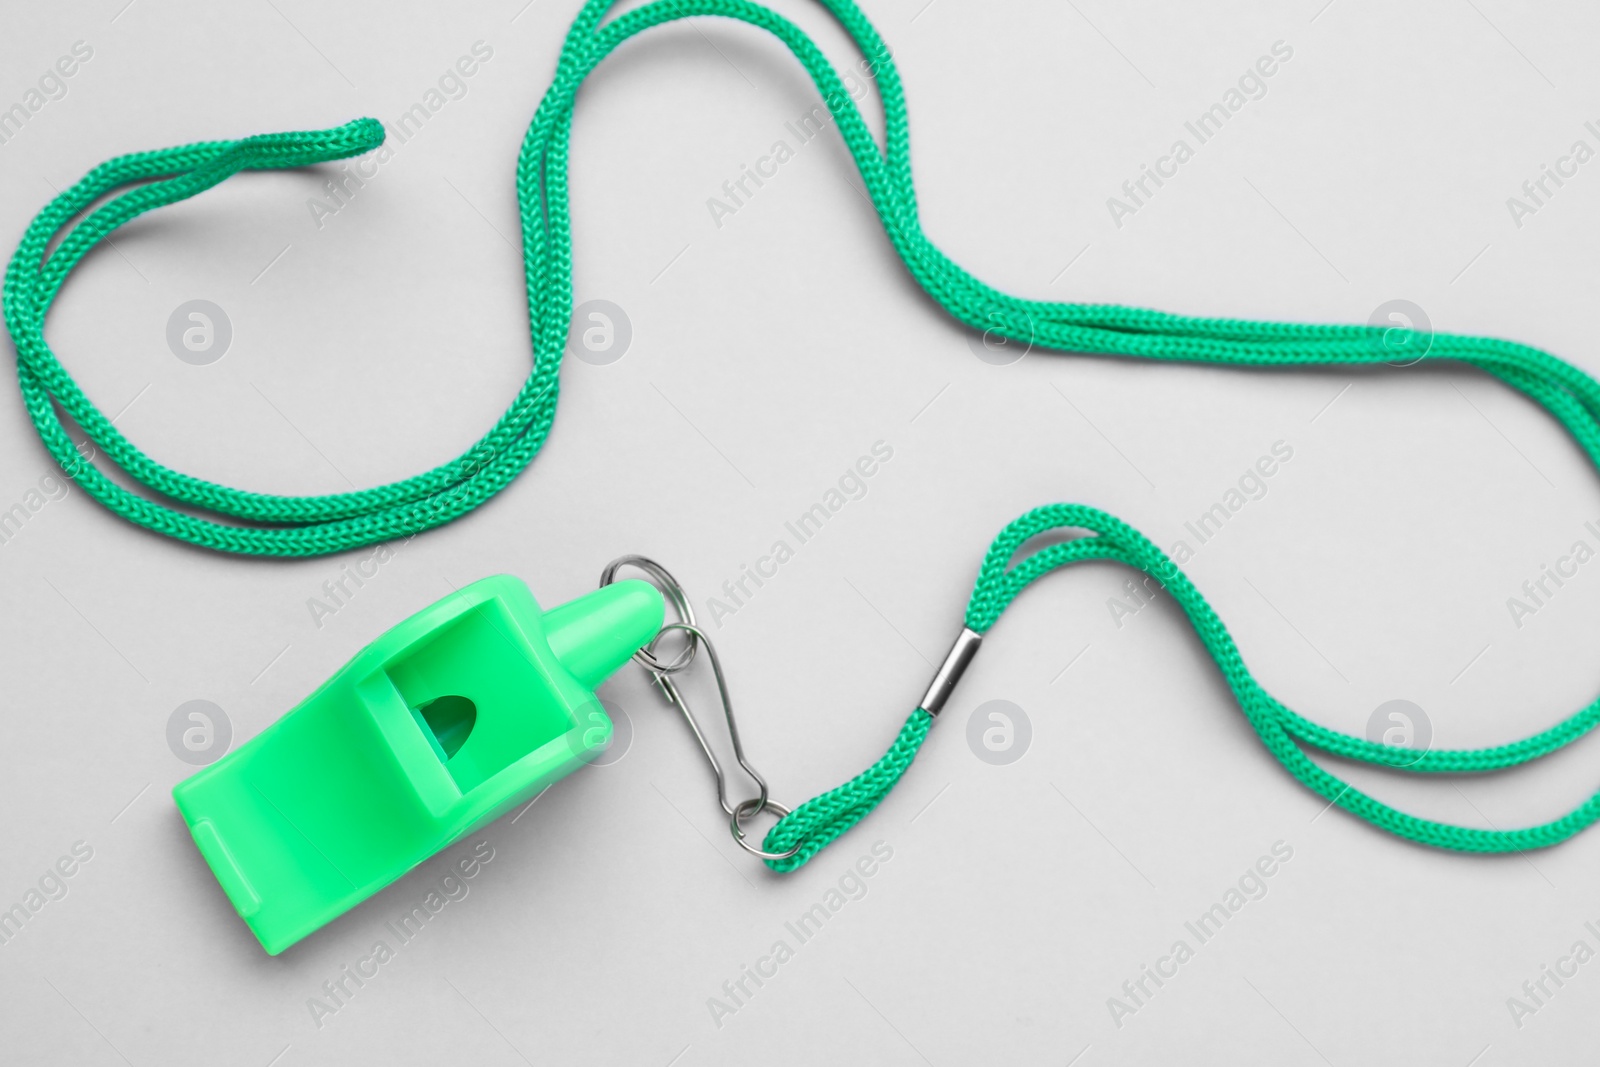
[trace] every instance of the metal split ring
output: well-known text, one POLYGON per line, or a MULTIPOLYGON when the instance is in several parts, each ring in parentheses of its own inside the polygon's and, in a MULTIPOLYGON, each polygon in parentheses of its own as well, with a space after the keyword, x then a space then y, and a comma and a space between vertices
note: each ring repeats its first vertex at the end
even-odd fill
MULTIPOLYGON (((601 575, 599 585, 604 587, 613 583, 622 567, 631 566, 646 573, 672 606, 681 622, 692 628, 696 625, 694 613, 687 595, 679 582, 660 564, 646 557, 635 555, 625 555, 614 560, 606 566, 601 575)), ((701 638, 696 630, 688 630, 685 648, 669 661, 664 661, 655 654, 657 645, 672 627, 665 626, 650 642, 632 656, 636 661, 657 675, 666 675, 681 671, 692 663, 698 651, 701 638)))
POLYGON ((789 808, 768 798, 758 796, 741 802, 734 806, 730 821, 731 830, 736 843, 744 850, 764 860, 775 861, 791 858, 799 852, 801 845, 797 844, 785 852, 773 852, 765 851, 749 843, 742 826, 742 821, 764 811, 770 811, 781 819, 786 817, 792 812, 789 808))

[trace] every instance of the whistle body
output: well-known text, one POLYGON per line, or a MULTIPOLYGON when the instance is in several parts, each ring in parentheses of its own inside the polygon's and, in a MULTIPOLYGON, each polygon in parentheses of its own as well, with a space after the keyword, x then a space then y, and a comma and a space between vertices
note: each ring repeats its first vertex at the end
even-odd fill
POLYGON ((235 908, 270 955, 277 954, 397 879, 440 850, 526 801, 606 748, 613 729, 593 690, 659 631, 665 610, 661 594, 646 581, 621 581, 544 612, 520 578, 502 575, 480 580, 424 609, 372 642, 311 695, 252 740, 176 786, 172 794, 202 854, 235 908))

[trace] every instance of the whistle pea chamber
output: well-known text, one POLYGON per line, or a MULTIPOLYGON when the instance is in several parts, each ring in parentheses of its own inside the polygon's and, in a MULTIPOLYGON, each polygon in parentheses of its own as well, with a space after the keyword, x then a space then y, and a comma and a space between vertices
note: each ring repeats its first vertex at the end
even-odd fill
POLYGON ((593 690, 656 635, 663 621, 664 601, 655 586, 639 580, 620 581, 545 612, 522 580, 502 574, 480 580, 426 608, 379 637, 296 707, 242 747, 174 787, 173 796, 201 853, 233 904, 268 953, 274 956, 397 879, 440 850, 524 802, 606 748, 613 729, 593 690))

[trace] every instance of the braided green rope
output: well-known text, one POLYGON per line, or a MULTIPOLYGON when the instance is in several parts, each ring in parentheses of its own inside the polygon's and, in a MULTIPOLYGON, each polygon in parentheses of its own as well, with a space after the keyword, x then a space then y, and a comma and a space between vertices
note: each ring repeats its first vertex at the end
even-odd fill
POLYGON ((770 868, 783 874, 795 870, 866 816, 889 793, 912 762, 934 721, 927 711, 917 708, 908 718, 896 739, 884 756, 854 779, 805 803, 772 826, 762 845, 764 851, 782 853, 796 848, 794 854, 782 859, 765 861, 770 868))
MULTIPOLYGON (((965 626, 979 633, 988 632, 1008 605, 1031 583, 1061 567, 1089 560, 1112 560, 1140 569, 1161 582, 1185 612, 1260 739, 1297 780, 1330 802, 1399 837, 1436 847, 1467 852, 1524 851, 1558 844, 1600 819, 1600 791, 1559 819, 1536 826, 1511 830, 1481 830, 1418 818, 1386 805, 1320 767, 1302 750, 1301 743, 1348 759, 1422 773, 1480 773, 1508 768, 1546 755, 1589 732, 1600 720, 1600 698, 1548 730, 1511 744, 1477 749, 1440 749, 1421 752, 1387 746, 1311 723, 1274 699, 1251 675, 1225 625, 1184 573, 1146 536, 1109 514, 1084 505, 1058 504, 1031 510, 1004 529, 987 553, 967 609, 965 626), (1043 548, 1011 563, 1026 541, 1048 531, 1082 529, 1090 534, 1043 548)), ((861 819, 887 795, 911 763, 933 720, 918 708, 889 752, 861 776, 804 804, 774 825, 762 847, 771 852, 800 847, 789 859, 767 862, 776 871, 793 871, 861 819)))
MULTIPOLYGON (((773 34, 794 54, 823 96, 892 244, 915 279, 955 318, 969 326, 1041 348, 1151 359, 1266 367, 1381 364, 1394 357, 1381 332, 1365 326, 1275 323, 1189 317, 1127 307, 1032 301, 1000 292, 973 277, 943 254, 922 232, 912 178, 906 106, 899 76, 885 42, 851 0, 821 0, 858 47, 875 79, 885 116, 885 142, 878 146, 839 75, 809 38, 783 16, 746 0, 658 0, 603 22, 612 0, 589 0, 569 29, 551 86, 533 117, 519 156, 517 175, 533 363, 528 377, 505 413, 462 455, 430 471, 387 485, 327 496, 282 496, 250 492, 187 476, 148 457, 122 435, 75 383, 43 337, 48 310, 72 269, 106 236, 145 212, 197 195, 241 170, 300 167, 366 152, 382 142, 382 127, 368 118, 328 131, 271 135, 126 155, 102 164, 49 203, 31 223, 5 271, 3 316, 16 350, 22 400, 51 456, 95 499, 117 515, 155 532, 215 550, 253 555, 302 556, 331 553, 419 532, 462 516, 505 487, 536 455, 551 429, 572 308, 572 261, 567 169, 574 101, 585 77, 624 41, 654 26, 687 17, 714 16, 742 21, 773 34), (127 489, 78 456, 62 416, 81 427, 105 458, 154 498, 127 489)), ((1394 764, 1397 757, 1382 746, 1318 726, 1284 707, 1254 683, 1224 626, 1185 577, 1142 535, 1104 513, 1071 504, 1032 511, 1004 531, 986 558, 968 612, 968 626, 982 633, 1024 586, 1053 569, 1085 559, 1111 559, 1146 570, 1165 583, 1184 608, 1262 740, 1296 778, 1334 803, 1398 835, 1440 847, 1485 851, 1542 847, 1570 836, 1600 816, 1600 797, 1549 824, 1520 830, 1483 832, 1415 819, 1361 794, 1310 761, 1300 744, 1371 763, 1394 764), (1010 561, 1030 535, 1058 527, 1084 528, 1092 534, 1010 561)), ((1494 376, 1543 405, 1600 467, 1600 385, 1579 368, 1529 346, 1493 339, 1438 334, 1425 358, 1457 360, 1494 376)), ((918 749, 932 719, 918 710, 883 760, 852 782, 803 805, 769 832, 768 849, 800 851, 773 867, 792 870, 853 825, 893 787, 918 749)), ((1429 752, 1405 769, 1426 772, 1488 771, 1533 759, 1568 743, 1600 723, 1600 700, 1557 726, 1517 743, 1485 749, 1429 752)))

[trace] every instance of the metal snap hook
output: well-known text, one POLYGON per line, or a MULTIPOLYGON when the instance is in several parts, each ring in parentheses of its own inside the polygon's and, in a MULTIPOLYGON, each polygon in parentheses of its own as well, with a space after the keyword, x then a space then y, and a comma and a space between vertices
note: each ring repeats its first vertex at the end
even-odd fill
POLYGON ((680 621, 665 623, 651 642, 633 656, 650 674, 657 687, 681 715, 700 748, 715 780, 718 804, 730 819, 731 832, 738 846, 762 859, 785 859, 797 854, 799 846, 783 854, 769 853, 750 845, 741 824, 761 811, 772 811, 782 819, 791 810, 770 799, 767 783, 745 755, 720 658, 708 635, 697 626, 689 600, 682 587, 662 565, 639 555, 627 555, 610 562, 601 574, 601 587, 615 581, 617 571, 628 565, 647 573, 673 607, 680 621), (702 646, 711 664, 731 745, 738 765, 759 790, 756 796, 735 804, 728 801, 728 777, 686 701, 674 676, 689 666, 702 646), (657 654, 657 645, 670 633, 682 633, 686 638, 684 649, 668 660, 657 654))

